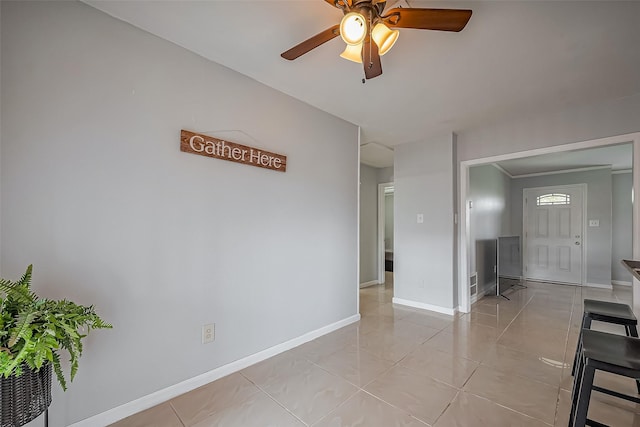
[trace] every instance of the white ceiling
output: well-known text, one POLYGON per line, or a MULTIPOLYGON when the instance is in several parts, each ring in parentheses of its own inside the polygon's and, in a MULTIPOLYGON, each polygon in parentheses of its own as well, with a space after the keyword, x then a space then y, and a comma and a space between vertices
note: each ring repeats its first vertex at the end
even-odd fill
POLYGON ((640 93, 640 1, 433 1, 409 0, 410 7, 469 8, 474 12, 466 28, 459 33, 401 29, 397 44, 382 59, 383 75, 362 84, 362 66, 339 58, 345 44, 339 37, 292 61, 283 60, 279 54, 313 35, 339 22, 342 13, 323 0, 143 1, 113 1, 85 0, 92 6, 314 106, 362 127, 362 144, 374 142, 390 147, 442 132, 460 132, 491 122, 543 111, 598 102, 640 93))
POLYGON ((383 145, 374 142, 370 142, 361 145, 360 148, 361 163, 374 167, 381 168, 393 166, 394 162, 394 154, 392 149, 383 145))
POLYGON ((614 171, 632 170, 632 155, 633 151, 632 144, 621 144, 618 145, 589 149, 555 153, 497 162, 496 164, 513 177, 557 171, 562 171, 586 168, 609 167, 614 171))

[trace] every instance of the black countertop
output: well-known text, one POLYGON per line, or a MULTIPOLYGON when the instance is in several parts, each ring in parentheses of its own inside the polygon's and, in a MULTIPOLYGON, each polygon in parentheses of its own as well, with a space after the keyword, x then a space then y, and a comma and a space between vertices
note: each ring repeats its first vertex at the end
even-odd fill
POLYGON ((640 261, 630 260, 621 260, 622 264, 627 268, 636 279, 640 280, 640 261))

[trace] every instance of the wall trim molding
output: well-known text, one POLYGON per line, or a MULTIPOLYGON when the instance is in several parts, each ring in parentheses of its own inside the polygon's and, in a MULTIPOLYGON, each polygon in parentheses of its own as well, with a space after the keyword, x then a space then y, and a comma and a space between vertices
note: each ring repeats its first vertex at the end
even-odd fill
POLYGON ((432 311, 453 316, 457 313, 458 309, 456 308, 449 308, 418 302, 399 298, 393 297, 392 302, 395 304, 432 311))
POLYGON ((381 283, 377 280, 373 280, 371 281, 360 283, 359 288, 363 288, 380 284, 381 283))
POLYGON ((512 179, 515 177, 510 174, 510 173, 498 164, 496 163, 491 163, 491 165, 492 165, 506 176, 512 179))
POLYGON ((68 427, 91 427, 99 425, 109 425, 139 412, 157 405, 223 377, 231 374, 312 340, 360 320, 360 313, 307 333, 295 338, 204 373, 124 404, 72 424, 68 427))
POLYGON ((533 173, 518 175, 513 176, 514 179, 534 177, 550 175, 563 174, 573 173, 604 169, 611 169, 611 166, 594 166, 590 167, 585 167, 570 169, 551 171, 545 172, 533 173))
POLYGON ((631 287, 633 282, 627 281, 611 280, 613 281, 611 281, 612 285, 615 285, 626 286, 631 287))
POLYGON ((631 169, 624 169, 622 170, 612 170, 612 175, 623 174, 630 174, 634 171, 631 169))
POLYGON ((588 287, 598 288, 605 289, 613 289, 613 286, 610 284, 606 284, 590 283, 586 283, 585 286, 588 287))

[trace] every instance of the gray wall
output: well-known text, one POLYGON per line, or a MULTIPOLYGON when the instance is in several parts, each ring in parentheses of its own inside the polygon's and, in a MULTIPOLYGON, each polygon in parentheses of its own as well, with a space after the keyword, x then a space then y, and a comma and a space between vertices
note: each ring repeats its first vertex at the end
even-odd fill
POLYGON ((392 167, 388 167, 384 168, 378 168, 377 171, 377 177, 378 183, 384 183, 393 182, 394 178, 394 168, 392 167))
POLYGON ((115 329, 95 332, 88 338, 78 374, 66 394, 56 385, 50 417, 53 427, 65 426, 357 314, 357 254, 358 128, 78 2, 2 2, 1 42, 2 68, 1 130, 2 276, 17 279, 29 263, 34 263, 34 290, 43 295, 96 305, 98 311, 115 329), (251 141, 238 141, 288 155, 288 171, 282 173, 179 152, 180 128, 215 133, 215 129, 239 129, 229 140, 251 136, 251 141), (216 322, 216 342, 205 345, 200 344, 201 326, 216 322))
POLYGON ((632 224, 632 196, 633 192, 632 177, 632 173, 612 174, 612 222, 613 226, 612 233, 612 280, 628 282, 631 283, 632 277, 626 268, 621 265, 621 259, 633 259, 632 244, 633 229, 632 224))
MULTIPOLYGON (((471 237, 470 274, 478 270, 475 241, 481 241, 511 234, 510 212, 511 208, 510 200, 511 196, 511 179, 491 164, 469 168, 469 200, 473 202, 473 206, 469 213, 470 233, 471 237)), ((488 289, 492 284, 488 283, 483 286, 479 280, 479 293, 488 289)), ((493 244, 492 248, 497 247, 493 244)))
POLYGON ((395 187, 394 272, 394 297, 419 303, 428 304, 451 309, 454 305, 453 282, 454 278, 452 257, 454 252, 453 215, 453 193, 447 189, 453 189, 453 166, 454 146, 453 135, 450 134, 420 142, 398 145, 395 149, 394 176, 395 187), (419 213, 424 214, 424 223, 418 224, 416 220, 419 213))
MULTIPOLYGON (((2 24, 2 8, 0 5, 0 99, 1 101, 3 92, 2 89, 2 57, 1 53, 2 39, 1 22, 2 24)), ((2 186, 2 149, 1 151, 2 143, 2 102, 0 102, 0 193, 2 186)), ((0 198, 0 242, 2 241, 2 230, 1 226, 2 222, 2 213, 1 196, 0 198)), ((4 277, 2 273, 1 261, 0 264, 0 277, 4 277)), ((1 242, 0 244, 0 261, 2 258, 1 246, 1 242)))
POLYGON ((536 115, 530 115, 518 118, 505 118, 494 123, 487 123, 458 133, 458 160, 468 160, 553 146, 636 132, 640 131, 640 93, 630 96, 616 99, 606 102, 561 110, 555 110, 536 115))
POLYGON ((360 276, 360 283, 364 283, 377 280, 378 276, 377 238, 378 228, 377 219, 378 175, 378 169, 361 163, 360 168, 360 276))
POLYGON ((587 216, 584 220, 597 219, 601 222, 599 227, 586 227, 586 234, 587 252, 586 256, 587 268, 587 282, 592 284, 611 285, 612 229, 612 182, 610 169, 600 169, 590 171, 558 174, 516 179, 512 180, 512 228, 515 234, 522 236, 523 208, 522 204, 524 188, 528 188, 587 183, 587 216))

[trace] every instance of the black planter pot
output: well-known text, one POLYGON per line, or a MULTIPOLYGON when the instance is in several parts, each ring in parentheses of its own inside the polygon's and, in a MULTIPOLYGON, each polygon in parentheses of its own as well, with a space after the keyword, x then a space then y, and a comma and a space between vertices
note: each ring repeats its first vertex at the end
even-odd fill
POLYGON ((23 365, 23 374, 19 377, 11 376, 7 378, 0 377, 0 427, 19 427, 33 420, 45 411, 51 403, 52 368, 50 363, 47 363, 37 372, 32 371, 27 365, 23 365))

